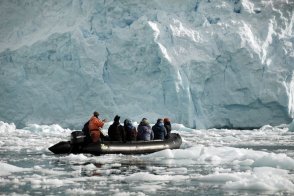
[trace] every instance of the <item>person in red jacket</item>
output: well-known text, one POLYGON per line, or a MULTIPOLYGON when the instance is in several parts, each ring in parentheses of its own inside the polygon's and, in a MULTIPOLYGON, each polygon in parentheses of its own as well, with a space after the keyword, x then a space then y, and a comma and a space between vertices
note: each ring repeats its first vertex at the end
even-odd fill
POLYGON ((99 113, 95 111, 89 121, 89 129, 92 140, 93 143, 98 142, 103 134, 102 134, 101 130, 104 125, 104 124, 106 121, 106 119, 102 120, 98 119, 99 113))

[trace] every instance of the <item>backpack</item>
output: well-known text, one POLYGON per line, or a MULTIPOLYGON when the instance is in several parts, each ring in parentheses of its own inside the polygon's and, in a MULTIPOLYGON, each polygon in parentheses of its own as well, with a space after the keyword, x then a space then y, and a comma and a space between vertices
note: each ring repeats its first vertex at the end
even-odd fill
POLYGON ((89 121, 85 123, 83 127, 82 131, 86 137, 85 139, 85 143, 91 143, 92 141, 92 139, 90 135, 89 124, 90 121, 89 121))

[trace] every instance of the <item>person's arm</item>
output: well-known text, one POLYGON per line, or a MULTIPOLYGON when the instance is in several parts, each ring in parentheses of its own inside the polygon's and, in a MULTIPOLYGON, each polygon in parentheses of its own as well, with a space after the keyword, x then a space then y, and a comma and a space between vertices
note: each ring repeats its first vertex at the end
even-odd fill
POLYGON ((101 121, 101 120, 97 118, 95 121, 95 125, 98 127, 102 127, 101 128, 105 125, 103 124, 107 121, 105 119, 101 121))

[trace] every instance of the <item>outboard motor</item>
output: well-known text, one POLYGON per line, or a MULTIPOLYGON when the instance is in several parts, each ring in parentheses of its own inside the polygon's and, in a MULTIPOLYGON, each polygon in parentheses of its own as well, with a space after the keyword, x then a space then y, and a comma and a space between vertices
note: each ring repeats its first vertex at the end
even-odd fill
POLYGON ((83 144, 85 140, 85 136, 86 137, 82 131, 75 131, 71 133, 71 143, 74 144, 83 144))

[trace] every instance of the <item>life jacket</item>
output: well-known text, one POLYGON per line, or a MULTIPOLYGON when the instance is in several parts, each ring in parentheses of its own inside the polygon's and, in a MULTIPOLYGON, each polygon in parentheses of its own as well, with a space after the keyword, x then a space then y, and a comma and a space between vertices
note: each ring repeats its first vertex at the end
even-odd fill
POLYGON ((89 125, 88 127, 92 141, 93 142, 98 142, 103 136, 102 132, 101 131, 102 128, 104 124, 105 123, 98 118, 94 116, 93 115, 89 121, 89 125))
POLYGON ((102 121, 98 118, 94 116, 93 115, 89 121, 89 127, 88 125, 90 132, 94 130, 96 130, 96 131, 101 129, 103 127, 104 123, 103 121, 102 121))

